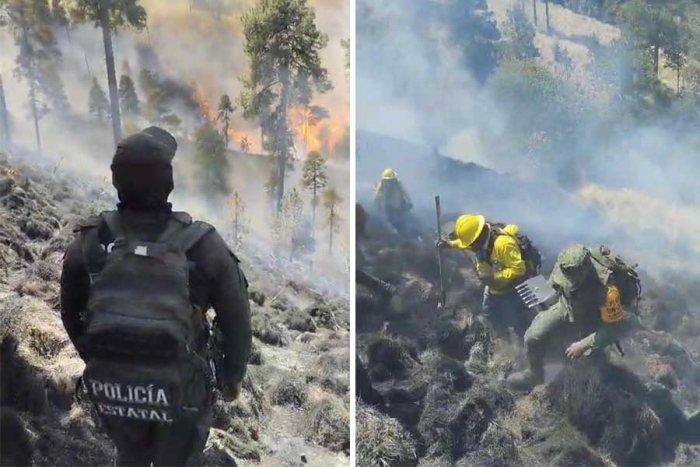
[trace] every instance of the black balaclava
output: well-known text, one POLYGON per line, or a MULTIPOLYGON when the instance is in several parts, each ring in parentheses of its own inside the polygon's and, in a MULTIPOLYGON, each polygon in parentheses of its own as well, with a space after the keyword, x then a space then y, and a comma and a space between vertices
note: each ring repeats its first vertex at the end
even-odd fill
POLYGON ((113 185, 117 190, 120 202, 118 206, 119 209, 170 211, 171 207, 167 200, 174 187, 172 165, 172 160, 177 149, 177 143, 174 137, 168 132, 160 128, 153 126, 124 139, 119 143, 111 164, 113 185))

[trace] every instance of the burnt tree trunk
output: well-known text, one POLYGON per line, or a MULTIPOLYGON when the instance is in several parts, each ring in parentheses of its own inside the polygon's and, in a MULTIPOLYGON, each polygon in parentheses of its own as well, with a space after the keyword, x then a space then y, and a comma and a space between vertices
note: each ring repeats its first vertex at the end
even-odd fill
POLYGON ((9 119, 9 112, 7 111, 7 107, 2 79, 2 77, 0 74, 0 149, 6 148, 10 148, 11 144, 10 126, 9 119))
MULTIPOLYGON (((28 78, 30 90, 29 95, 30 102, 29 103, 34 125, 37 148, 39 154, 42 154, 41 139, 39 125, 39 118, 36 99, 36 74, 34 62, 34 57, 29 57, 28 78)), ((22 19, 22 37, 24 48, 27 53, 32 53, 29 44, 27 27, 23 17, 22 19)))
POLYGON ((654 49, 654 68, 656 76, 658 77, 659 72, 660 52, 660 48, 657 44, 653 47, 654 49))
POLYGON ((110 104, 114 146, 116 147, 121 139, 121 124, 116 74, 114 62, 114 55, 110 28, 109 11, 104 2, 100 2, 99 9, 100 25, 102 29, 109 90, 110 104))
POLYGON ((330 228, 329 243, 329 255, 332 255, 333 239, 334 228, 335 212, 335 208, 331 208, 330 211, 330 217, 329 224, 330 228))
POLYGON ((533 18, 534 24, 536 27, 538 23, 537 14, 537 0, 532 0, 533 14, 533 18))
POLYGON ((279 213, 282 206, 282 200, 284 195, 285 173, 288 156, 288 148, 287 144, 288 134, 288 109, 291 96, 290 82, 288 68, 285 67, 280 80, 282 82, 281 101, 281 110, 277 127, 277 140, 275 145, 277 153, 278 173, 278 180, 276 196, 276 208, 279 213))

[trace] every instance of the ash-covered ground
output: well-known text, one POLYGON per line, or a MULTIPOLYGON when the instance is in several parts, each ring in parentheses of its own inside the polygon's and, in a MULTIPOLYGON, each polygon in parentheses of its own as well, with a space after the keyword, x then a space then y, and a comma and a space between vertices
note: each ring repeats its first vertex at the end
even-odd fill
MULTIPOLYGON (((547 367, 546 383, 527 395, 509 392, 504 379, 523 365, 525 360, 515 347, 493 336, 487 320, 480 314, 482 291, 472 261, 464 252, 445 251, 442 265, 448 296, 446 307, 439 309, 439 276, 434 231, 426 226, 422 241, 398 237, 375 218, 368 224, 367 237, 358 240, 358 267, 399 288, 396 296, 389 303, 362 286, 357 286, 357 391, 362 399, 357 412, 357 457, 359 466, 590 466, 691 466, 700 464, 700 320, 698 279, 691 274, 651 274, 654 262, 640 265, 643 289, 639 318, 631 335, 621 341, 625 356, 610 348, 607 361, 579 361, 547 367)), ((537 245, 547 251, 547 274, 556 255, 551 245, 537 245)), ((462 172, 462 185, 472 186, 467 170, 462 172)), ((446 215, 444 228, 453 228, 446 215)))
MULTIPOLYGON (((72 229, 78 220, 114 206, 111 190, 99 185, 92 186, 41 162, 8 153, 0 153, 0 361, 2 443, 0 465, 112 465, 116 452, 91 414, 90 405, 75 398, 75 384, 84 366, 63 329, 59 312, 59 283, 63 251, 73 238, 72 229)), ((316 285, 292 267, 289 275, 269 261, 266 253, 243 247, 239 253, 250 284, 251 309, 254 332, 254 346, 242 395, 235 403, 216 402, 213 428, 205 452, 206 465, 323 466, 348 465, 350 443, 349 380, 349 303, 347 293, 316 285)))

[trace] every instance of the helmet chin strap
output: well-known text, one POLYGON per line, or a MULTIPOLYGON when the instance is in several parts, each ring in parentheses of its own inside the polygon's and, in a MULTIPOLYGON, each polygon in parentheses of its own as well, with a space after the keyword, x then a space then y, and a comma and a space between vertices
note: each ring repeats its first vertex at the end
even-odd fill
POLYGON ((487 223, 485 223, 483 229, 482 233, 478 239, 470 246, 470 250, 474 251, 485 248, 491 240, 492 236, 492 231, 491 226, 487 223), (485 237, 482 236, 486 233, 485 237))

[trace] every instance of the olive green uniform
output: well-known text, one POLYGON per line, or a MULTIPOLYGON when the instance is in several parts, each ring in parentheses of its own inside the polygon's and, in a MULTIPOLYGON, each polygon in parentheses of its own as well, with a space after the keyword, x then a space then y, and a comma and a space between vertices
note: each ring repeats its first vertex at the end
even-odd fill
POLYGON ((543 381, 545 358, 551 355, 564 358, 566 348, 574 342, 581 342, 584 352, 591 352, 601 350, 614 343, 626 326, 617 288, 609 283, 609 271, 591 258, 590 250, 580 245, 576 245, 561 251, 549 280, 552 285, 559 293, 558 301, 546 310, 539 313, 525 333, 524 340, 529 367, 527 371, 512 375, 509 379, 509 383, 513 388, 527 389, 543 381))

